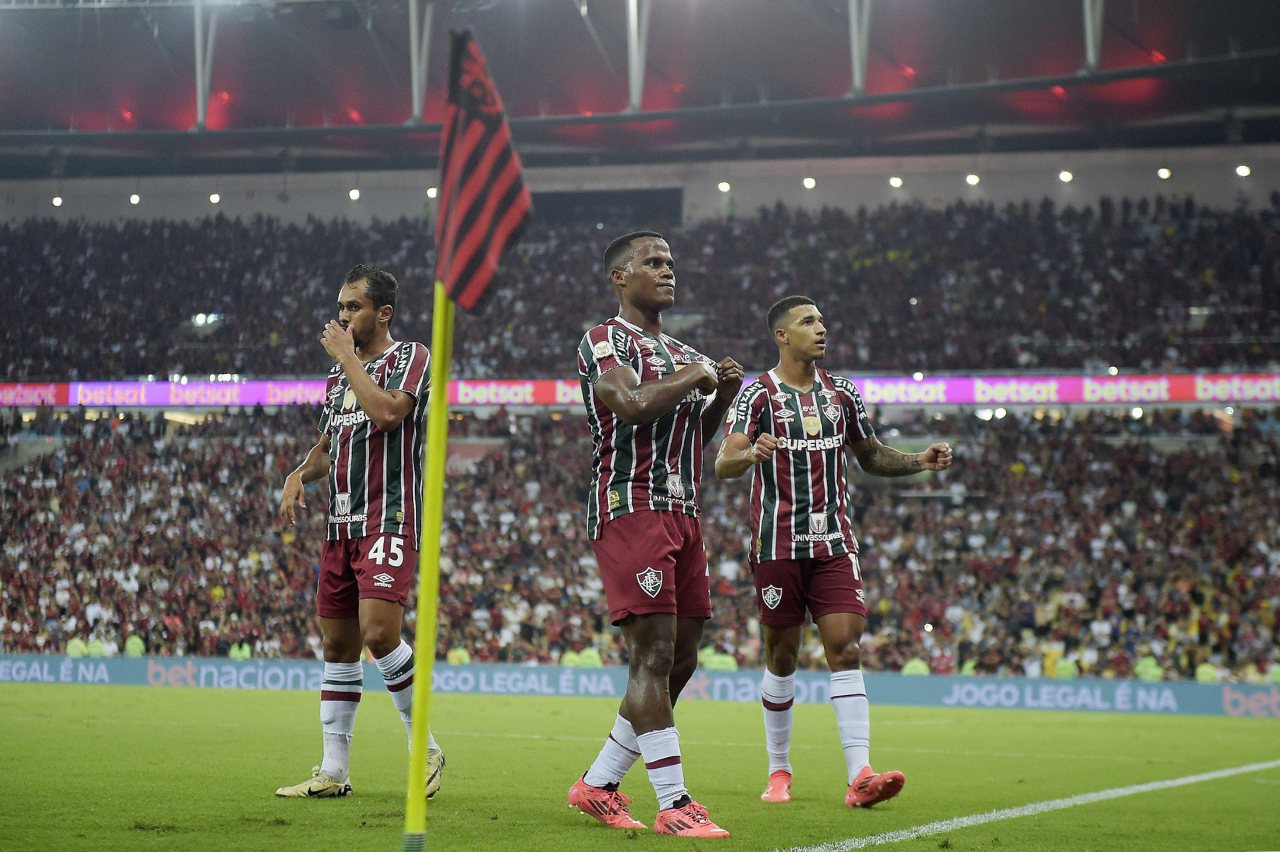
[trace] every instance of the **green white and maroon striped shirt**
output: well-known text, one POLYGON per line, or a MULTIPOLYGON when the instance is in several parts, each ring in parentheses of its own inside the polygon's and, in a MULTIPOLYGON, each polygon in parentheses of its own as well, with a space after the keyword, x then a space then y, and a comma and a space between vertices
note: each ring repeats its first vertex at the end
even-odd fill
POLYGON ((666 334, 656 336, 617 316, 588 330, 578 347, 578 370, 594 447, 592 487, 587 502, 587 528, 592 539, 599 539, 602 526, 615 517, 639 510, 675 511, 698 516, 697 498, 702 468, 702 413, 712 397, 699 391, 692 391, 673 409, 649 424, 633 426, 622 421, 594 392, 595 383, 609 370, 625 365, 633 368, 641 382, 655 381, 695 362, 711 363, 704 355, 666 334))
POLYGON ((421 518, 422 462, 429 379, 429 353, 426 345, 399 341, 364 367, 380 388, 409 393, 416 399, 413 408, 396 429, 384 434, 366 416, 341 369, 337 365, 330 371, 318 429, 330 436, 329 505, 327 536, 329 540, 357 538, 384 533, 403 535, 417 548, 421 518))

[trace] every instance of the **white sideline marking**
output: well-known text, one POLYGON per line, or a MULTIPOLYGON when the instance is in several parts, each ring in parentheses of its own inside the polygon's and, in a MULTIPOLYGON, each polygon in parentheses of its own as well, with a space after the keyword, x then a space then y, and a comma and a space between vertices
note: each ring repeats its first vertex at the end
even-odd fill
POLYGON ((1177 778, 1117 788, 987 812, 971 816, 953 818, 872 836, 852 839, 814 846, 792 848, 787 852, 839 852, 899 842, 999 821, 1044 813, 1147 792, 1167 789, 1276 768, 1280 768, 1280 759, 1177 778))

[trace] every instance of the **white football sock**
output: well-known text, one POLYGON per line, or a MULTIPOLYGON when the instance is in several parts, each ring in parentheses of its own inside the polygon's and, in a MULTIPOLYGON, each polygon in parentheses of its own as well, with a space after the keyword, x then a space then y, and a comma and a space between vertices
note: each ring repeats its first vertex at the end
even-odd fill
POLYGON ((781 770, 791 772, 792 768, 789 761, 789 751, 791 739, 795 688, 795 673, 785 677, 779 677, 766 669, 762 678, 762 701, 767 750, 770 773, 781 770))
POLYGON ((320 717, 322 726, 323 754, 321 769, 324 773, 340 781, 345 781, 349 775, 349 754, 355 719, 362 693, 362 679, 363 671, 361 663, 339 663, 325 662, 320 705, 320 717))
POLYGON ((640 735, 636 739, 644 758, 647 771, 661 810, 669 809, 679 798, 690 795, 684 783, 678 732, 674 726, 640 735))
POLYGON ((394 704, 401 717, 407 732, 411 736, 411 720, 414 673, 414 655, 411 647, 403 639, 396 648, 384 657, 374 660, 383 677, 394 704))
POLYGON ((856 669, 831 673, 830 677, 832 705, 836 715, 838 730, 845 757, 849 782, 853 781, 862 768, 869 765, 869 748, 870 732, 869 705, 862 672, 856 669))
POLYGON ((612 729, 594 762, 584 775, 584 779, 587 784, 597 787, 620 783, 627 772, 640 756, 640 752, 637 738, 631 723, 619 714, 616 718, 612 729))

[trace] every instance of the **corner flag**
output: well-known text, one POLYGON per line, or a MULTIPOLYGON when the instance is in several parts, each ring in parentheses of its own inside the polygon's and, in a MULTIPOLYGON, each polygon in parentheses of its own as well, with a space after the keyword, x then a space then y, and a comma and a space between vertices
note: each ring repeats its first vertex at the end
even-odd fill
POLYGON ((455 302, 470 312, 491 285, 500 255, 516 240, 531 214, 531 197, 521 178, 521 163, 514 149, 498 92, 488 76, 482 54, 468 32, 451 33, 449 94, 441 143, 439 205, 436 234, 437 268, 434 302, 420 557, 419 561, 410 758, 403 850, 423 850, 426 844, 425 772, 428 740, 430 691, 436 644, 444 478, 447 455, 449 377, 451 366, 455 302))
POLYGON ((488 75, 483 56, 469 32, 452 33, 449 90, 440 162, 439 213, 436 226, 437 280, 443 283, 448 296, 464 309, 471 312, 492 281, 500 255, 517 240, 530 215, 531 197, 521 177, 521 162, 514 149, 501 98, 488 75))

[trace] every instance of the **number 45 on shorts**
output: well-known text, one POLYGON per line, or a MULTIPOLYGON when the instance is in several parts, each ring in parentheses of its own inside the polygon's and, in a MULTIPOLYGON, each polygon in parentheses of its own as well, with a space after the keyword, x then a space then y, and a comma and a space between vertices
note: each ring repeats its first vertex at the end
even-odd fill
POLYGON ((404 557, 403 540, 400 536, 385 535, 377 537, 368 552, 368 558, 380 566, 385 565, 395 568, 404 565, 404 557))

